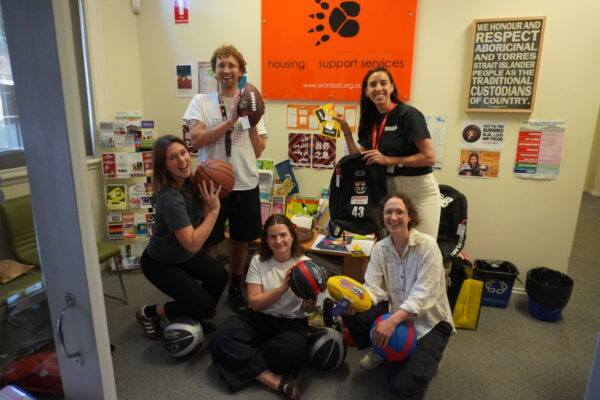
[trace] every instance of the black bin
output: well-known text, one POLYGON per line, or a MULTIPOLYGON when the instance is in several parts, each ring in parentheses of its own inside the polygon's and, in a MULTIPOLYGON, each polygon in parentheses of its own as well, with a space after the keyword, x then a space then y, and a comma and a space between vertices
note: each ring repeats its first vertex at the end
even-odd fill
POLYGON ((556 321, 560 318, 562 310, 567 304, 570 298, 573 289, 574 281, 567 275, 561 272, 545 267, 537 267, 528 271, 525 288, 529 298, 529 311, 532 316, 543 321, 550 322, 556 321))

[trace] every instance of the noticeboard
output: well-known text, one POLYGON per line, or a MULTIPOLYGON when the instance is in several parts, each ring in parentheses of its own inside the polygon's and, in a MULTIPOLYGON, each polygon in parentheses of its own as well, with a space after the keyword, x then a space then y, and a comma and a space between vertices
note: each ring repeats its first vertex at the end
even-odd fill
POLYGON ((545 17, 527 17, 525 18, 486 19, 478 19, 473 21, 472 32, 472 46, 468 89, 467 96, 466 111, 483 112, 533 112, 538 73, 539 69, 545 24, 545 17))

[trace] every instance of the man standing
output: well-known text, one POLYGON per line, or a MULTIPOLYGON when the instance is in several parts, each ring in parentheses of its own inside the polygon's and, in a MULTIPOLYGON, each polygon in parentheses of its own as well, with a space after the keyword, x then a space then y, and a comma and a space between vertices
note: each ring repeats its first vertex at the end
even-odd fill
POLYGON ((205 244, 205 251, 212 257, 217 258, 217 245, 224 239, 225 223, 228 219, 230 236, 229 257, 230 282, 228 300, 233 310, 237 313, 244 311, 247 307, 241 288, 248 252, 248 243, 260 237, 261 229, 261 220, 258 182, 259 178, 256 163, 266 145, 265 138, 267 134, 262 117, 256 126, 245 129, 248 125, 239 120, 237 108, 240 98, 238 84, 246 71, 246 63, 242 55, 234 46, 226 45, 216 49, 211 58, 211 65, 218 84, 218 93, 198 94, 193 97, 183 117, 189 128, 192 140, 193 147, 199 151, 199 161, 210 159, 217 159, 232 163, 236 180, 232 193, 222 200, 219 218, 205 244))

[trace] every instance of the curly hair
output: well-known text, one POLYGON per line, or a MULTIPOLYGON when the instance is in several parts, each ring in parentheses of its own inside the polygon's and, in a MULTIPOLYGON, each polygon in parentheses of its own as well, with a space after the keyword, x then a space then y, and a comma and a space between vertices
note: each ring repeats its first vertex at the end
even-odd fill
POLYGON ((214 51, 210 61, 213 72, 216 72, 217 59, 222 59, 226 57, 231 57, 235 58, 238 63, 239 68, 242 75, 246 74, 246 62, 242 54, 238 51, 236 47, 232 45, 222 45, 214 51))
POLYGON ((383 221, 383 217, 385 205, 391 198, 397 198, 403 201, 407 209, 407 213, 410 218, 408 225, 409 230, 416 226, 420 223, 420 219, 416 210, 412 202, 406 195, 399 193, 395 193, 393 194, 388 194, 381 202, 378 207, 376 216, 378 225, 383 229, 385 229, 385 225, 383 221))
POLYGON ((291 253, 292 257, 299 257, 303 255, 304 251, 302 246, 299 242, 295 226, 284 214, 276 214, 269 217, 265 222, 258 251, 259 256, 261 261, 269 260, 273 255, 273 252, 267 242, 268 232, 268 228, 276 224, 284 224, 288 229, 292 238, 291 253))

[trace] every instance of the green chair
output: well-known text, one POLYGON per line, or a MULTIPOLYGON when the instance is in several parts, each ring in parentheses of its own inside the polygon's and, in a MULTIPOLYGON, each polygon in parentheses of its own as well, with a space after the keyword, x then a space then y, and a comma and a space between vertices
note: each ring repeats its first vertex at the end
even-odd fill
MULTIPOLYGON (((22 293, 34 284, 42 281, 37 245, 31 199, 29 195, 0 202, 0 216, 4 219, 4 223, 8 232, 9 244, 14 256, 18 262, 28 265, 34 265, 36 268, 8 283, 0 286, 0 302, 5 302, 7 298, 17 293, 22 293)), ((117 245, 107 242, 97 242, 97 246, 99 261, 101 263, 120 253, 120 249, 117 245)), ((104 296, 118 300, 126 304, 128 303, 127 295, 120 271, 118 271, 120 283, 124 295, 124 299, 109 295, 104 296)))

